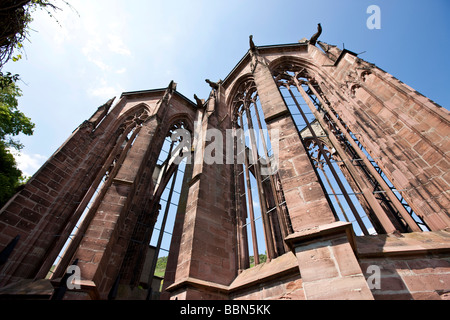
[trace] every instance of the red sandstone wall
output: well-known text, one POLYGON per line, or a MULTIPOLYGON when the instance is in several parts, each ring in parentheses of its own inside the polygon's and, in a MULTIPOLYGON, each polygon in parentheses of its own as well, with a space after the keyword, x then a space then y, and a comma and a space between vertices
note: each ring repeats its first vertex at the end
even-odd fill
POLYGON ((372 274, 367 272, 369 266, 379 266, 381 273, 380 288, 371 288, 375 299, 384 300, 429 300, 450 299, 450 236, 449 232, 442 232, 415 233, 405 234, 400 237, 392 236, 370 236, 357 238, 358 254, 362 270, 368 279, 372 274))
POLYGON ((398 190, 402 190, 402 195, 417 214, 423 217, 432 230, 442 230, 450 225, 448 208, 450 207, 450 160, 448 156, 450 151, 450 111, 443 108, 387 73, 353 56, 347 54, 331 74, 340 84, 327 92, 332 105, 357 136, 359 140, 398 190), (338 89, 341 94, 332 93, 338 89))

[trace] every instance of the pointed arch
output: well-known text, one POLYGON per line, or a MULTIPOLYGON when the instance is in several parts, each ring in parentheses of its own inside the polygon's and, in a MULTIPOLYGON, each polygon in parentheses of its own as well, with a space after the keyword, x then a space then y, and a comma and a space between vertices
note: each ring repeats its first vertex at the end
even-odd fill
MULTIPOLYGON (((350 128, 333 108, 327 98, 328 88, 322 86, 327 81, 317 66, 307 60, 290 56, 286 56, 273 60, 270 65, 271 72, 290 111, 299 132, 302 137, 302 142, 309 151, 312 163, 316 163, 316 172, 329 202, 339 219, 352 222, 357 235, 377 233, 388 233, 396 231, 405 232, 418 229, 417 224, 424 224, 420 219, 415 221, 411 217, 402 201, 394 196, 387 196, 388 192, 392 193, 388 186, 393 184, 384 180, 388 179, 380 173, 380 169, 375 170, 376 163, 363 148, 350 128), (324 165, 314 161, 314 157, 321 157, 325 160, 324 165), (329 150, 334 150, 338 155, 339 160, 330 154, 329 150), (328 139, 327 148, 323 142, 322 135, 328 139), (340 201, 330 201, 332 197, 336 198, 341 195, 340 201), (320 128, 323 133, 318 135, 315 128, 320 128), (352 218, 348 218, 345 211, 351 212, 352 218), (318 155, 314 156, 311 151, 315 148, 318 155), (361 148, 355 147, 355 141, 361 148)), ((352 93, 357 88, 358 84, 348 81, 347 85, 352 93)))
POLYGON ((234 83, 228 95, 228 100, 227 98, 226 104, 230 112, 233 113, 233 102, 234 98, 239 90, 240 90, 241 85, 249 81, 254 81, 254 77, 251 73, 247 73, 238 78, 234 83))
POLYGON ((239 247, 239 269, 246 269, 249 265, 249 253, 253 252, 255 266, 260 263, 259 253, 266 251, 268 261, 285 253, 287 249, 283 240, 291 231, 289 218, 278 173, 272 171, 272 159, 274 155, 257 88, 253 75, 247 74, 240 77, 234 84, 227 102, 231 115, 235 147, 235 162, 234 166, 235 182, 235 202, 236 218, 238 222, 239 247), (250 233, 251 237, 246 235, 250 233))

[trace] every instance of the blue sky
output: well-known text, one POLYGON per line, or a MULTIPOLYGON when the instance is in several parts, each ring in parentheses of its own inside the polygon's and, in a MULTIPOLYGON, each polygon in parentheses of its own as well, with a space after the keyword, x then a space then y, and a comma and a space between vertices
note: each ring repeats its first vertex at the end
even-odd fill
POLYGON ((141 0, 124 1, 116 0, 70 0, 77 12, 62 5, 64 11, 56 13, 60 26, 45 13, 35 13, 30 36, 31 43, 25 43, 25 57, 21 61, 7 64, 3 70, 21 74, 23 95, 19 100, 20 108, 37 124, 33 137, 19 137, 25 146, 19 159, 20 168, 28 175, 32 175, 47 158, 52 155, 78 125, 88 118, 98 107, 114 96, 119 97, 122 92, 166 87, 172 79, 178 83, 178 91, 192 99, 194 94, 206 99, 211 89, 203 80, 208 78, 214 81, 225 78, 249 48, 248 35, 253 34, 256 45, 293 43, 316 32, 317 23, 321 22, 324 30, 321 40, 359 53, 364 52, 360 57, 375 64, 446 108, 450 107, 450 61, 448 57, 450 46, 450 22, 447 16, 450 12, 450 2, 446 0, 431 0, 427 1, 401 0, 388 1, 378 0, 324 0, 320 1, 290 0, 269 1, 265 0, 188 0, 157 1, 141 0), (381 30, 369 30, 366 26, 368 5, 379 5, 382 14, 381 30))

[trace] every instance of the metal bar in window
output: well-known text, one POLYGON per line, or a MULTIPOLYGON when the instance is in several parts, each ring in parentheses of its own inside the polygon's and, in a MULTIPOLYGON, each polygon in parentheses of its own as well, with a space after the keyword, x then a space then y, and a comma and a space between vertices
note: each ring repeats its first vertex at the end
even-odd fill
MULTIPOLYGON (((247 152, 244 152, 244 160, 245 172, 247 188, 247 196, 250 219, 250 222, 252 238, 253 249, 254 257, 254 261, 255 265, 259 265, 260 262, 259 259, 258 244, 257 239, 256 226, 254 222, 254 214, 253 199, 251 191, 250 175, 249 170, 249 165, 248 161, 247 152)), ((241 113, 240 120, 241 127, 243 127, 243 118, 241 113)))
POLYGON ((362 151, 362 146, 360 142, 350 134, 348 130, 331 110, 328 105, 317 92, 313 86, 309 86, 311 90, 314 94, 320 101, 325 112, 327 112, 331 119, 335 121, 339 128, 344 134, 350 144, 357 153, 360 158, 364 163, 381 188, 385 190, 388 197, 392 202, 396 209, 398 211, 412 231, 422 231, 415 221, 400 202, 399 203, 398 199, 389 187, 384 179, 380 175, 380 171, 374 167, 373 163, 369 159, 367 155, 362 151))
MULTIPOLYGON (((302 116, 309 130, 319 149, 320 154, 322 155, 326 162, 336 182, 343 193, 346 200, 353 214, 358 221, 361 229, 365 235, 369 234, 367 229, 362 221, 359 216, 359 214, 348 194, 346 190, 329 159, 329 158, 324 151, 322 145, 319 140, 316 134, 310 124, 300 105, 297 106, 302 116)), ((296 82, 296 86, 303 98, 308 104, 312 103, 309 98, 309 97, 303 88, 299 83, 298 80, 294 79, 296 82)), ((296 103, 298 104, 297 100, 294 96, 291 89, 289 87, 288 90, 296 103)))
MULTIPOLYGON (((257 151, 256 139, 254 129, 250 108, 252 106, 246 105, 245 111, 247 115, 247 119, 250 133, 250 142, 251 140, 253 158, 258 160, 255 163, 255 178, 257 182, 259 199, 261 210, 263 212, 267 211, 265 193, 262 185, 261 178, 261 172, 259 163, 259 159, 257 151)), ((271 235, 271 229, 270 221, 267 216, 263 215, 263 223, 267 254, 269 261, 275 257, 275 253, 273 239, 271 235)))

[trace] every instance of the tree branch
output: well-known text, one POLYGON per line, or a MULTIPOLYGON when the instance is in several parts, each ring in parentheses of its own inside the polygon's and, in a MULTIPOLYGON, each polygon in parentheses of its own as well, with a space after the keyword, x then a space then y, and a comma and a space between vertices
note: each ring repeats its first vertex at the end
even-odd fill
POLYGON ((18 7, 22 7, 27 4, 27 3, 31 1, 32 0, 24 0, 22 1, 17 4, 4 8, 0 8, 0 11, 5 11, 18 8, 18 7))

